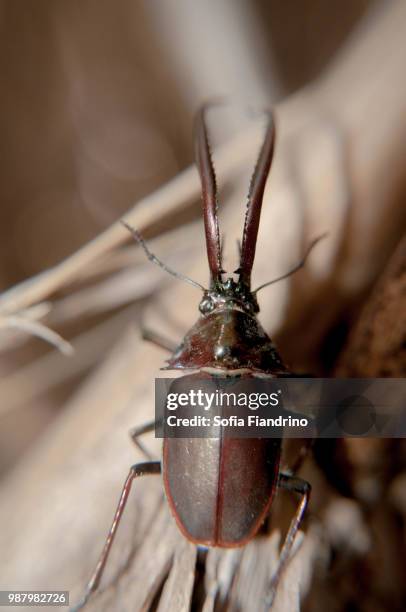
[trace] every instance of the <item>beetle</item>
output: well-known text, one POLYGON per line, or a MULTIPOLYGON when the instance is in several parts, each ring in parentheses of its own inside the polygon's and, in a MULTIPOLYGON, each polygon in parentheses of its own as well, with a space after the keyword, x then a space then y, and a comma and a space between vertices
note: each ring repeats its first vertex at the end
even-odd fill
MULTIPOLYGON (((243 546, 255 536, 268 513, 278 487, 299 493, 301 497, 281 549, 278 567, 269 584, 266 605, 271 606, 277 585, 289 559, 295 537, 303 518, 309 501, 311 486, 307 481, 280 469, 282 438, 233 438, 221 437, 215 438, 164 438, 162 461, 149 461, 138 463, 131 467, 123 488, 111 527, 97 565, 87 587, 84 598, 73 610, 81 609, 98 586, 134 480, 142 476, 162 474, 166 496, 173 515, 183 535, 196 544, 224 547, 243 546)), ((289 272, 258 287, 254 292, 251 288, 251 274, 254 261, 263 195, 273 156, 275 136, 273 114, 266 110, 267 125, 263 142, 250 184, 238 268, 234 273, 238 280, 224 274, 217 210, 217 188, 205 117, 207 105, 197 113, 195 134, 196 160, 201 180, 204 223, 211 286, 207 289, 195 281, 173 270, 151 253, 140 233, 123 221, 150 260, 177 278, 188 282, 202 290, 203 295, 199 305, 200 318, 175 349, 170 342, 151 332, 146 332, 144 337, 172 352, 165 369, 194 371, 182 377, 186 381, 197 374, 208 377, 244 375, 249 378, 287 376, 291 375, 257 318, 259 309, 257 294, 259 290, 290 275, 303 266, 308 255, 320 237, 312 242, 301 261, 289 272)), ((154 429, 156 423, 152 422, 131 431, 131 436, 137 445, 139 436, 154 429)))

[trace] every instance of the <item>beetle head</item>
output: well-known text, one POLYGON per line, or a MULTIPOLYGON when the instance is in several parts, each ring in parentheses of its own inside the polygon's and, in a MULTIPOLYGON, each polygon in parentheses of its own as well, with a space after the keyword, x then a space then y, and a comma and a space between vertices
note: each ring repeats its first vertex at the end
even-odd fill
POLYGON ((212 312, 225 309, 238 309, 249 314, 255 314, 260 310, 255 296, 241 280, 235 281, 230 277, 225 280, 216 281, 211 288, 205 291, 202 299, 199 305, 199 309, 202 314, 206 315, 212 312))

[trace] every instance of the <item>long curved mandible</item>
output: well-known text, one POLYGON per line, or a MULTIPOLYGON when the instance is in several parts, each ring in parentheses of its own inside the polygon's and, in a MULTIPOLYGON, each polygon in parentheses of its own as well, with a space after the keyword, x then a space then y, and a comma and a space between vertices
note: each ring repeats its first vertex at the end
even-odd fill
POLYGON ((195 151, 196 161, 201 179, 203 208, 207 252, 212 284, 221 279, 221 257, 220 238, 218 220, 217 191, 216 179, 213 165, 205 120, 206 107, 202 106, 196 117, 195 132, 195 151))
POLYGON ((250 183, 244 226, 241 250, 240 265, 238 271, 240 275, 240 280, 250 288, 251 274, 254 261, 261 209, 264 191, 272 160, 274 147, 275 133, 275 126, 273 116, 271 112, 267 111, 268 119, 264 139, 250 183))

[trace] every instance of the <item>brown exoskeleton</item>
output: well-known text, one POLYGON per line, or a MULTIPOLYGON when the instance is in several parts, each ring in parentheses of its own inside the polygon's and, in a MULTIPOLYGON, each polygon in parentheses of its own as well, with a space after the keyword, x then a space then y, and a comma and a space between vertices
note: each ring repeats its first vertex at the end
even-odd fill
MULTIPOLYGON (((294 540, 307 506, 310 493, 310 483, 280 469, 281 439, 220 437, 215 440, 204 438, 164 439, 162 461, 148 461, 132 466, 125 482, 116 512, 103 550, 83 600, 74 610, 81 608, 98 586, 134 479, 142 476, 162 473, 167 500, 181 532, 190 540, 198 544, 225 547, 243 546, 255 535, 269 512, 277 487, 297 492, 301 498, 282 547, 278 568, 270 581, 266 604, 270 607, 281 575, 288 561, 294 540)), ((202 289, 203 295, 199 307, 201 316, 168 360, 168 369, 186 369, 212 376, 232 376, 238 372, 250 377, 273 377, 289 374, 272 342, 256 319, 259 308, 256 295, 258 290, 289 275, 302 266, 315 241, 310 246, 303 260, 290 272, 251 291, 251 280, 263 195, 273 155, 274 141, 274 124, 272 114, 268 113, 265 137, 251 181, 236 280, 229 277, 224 278, 217 213, 217 191, 203 108, 198 115, 196 125, 196 158, 202 185, 203 208, 207 250, 211 279, 208 289, 170 269, 149 251, 140 233, 124 223, 150 259, 173 275, 202 289)), ((131 432, 135 442, 141 434, 154 429, 154 421, 131 432)), ((148 338, 164 348, 171 348, 170 343, 153 334, 148 338)))

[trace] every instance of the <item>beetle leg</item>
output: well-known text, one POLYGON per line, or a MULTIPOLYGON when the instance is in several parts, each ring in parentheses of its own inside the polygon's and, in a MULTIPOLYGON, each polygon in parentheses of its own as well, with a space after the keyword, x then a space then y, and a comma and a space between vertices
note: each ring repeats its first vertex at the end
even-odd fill
POLYGON ((133 442, 146 458, 150 460, 154 460, 151 454, 145 446, 137 439, 141 436, 149 432, 153 431, 157 423, 155 420, 146 422, 142 425, 133 428, 128 432, 133 442))
POLYGON ((142 338, 171 353, 174 353, 177 347, 177 345, 171 340, 152 330, 148 328, 142 328, 141 332, 142 334, 142 338))
POLYGON ((289 474, 280 473, 278 484, 279 487, 287 490, 296 492, 301 494, 302 498, 298 506, 295 514, 292 520, 281 551, 279 559, 278 567, 271 580, 266 599, 267 606, 271 606, 275 596, 276 590, 283 572, 288 562, 296 535, 302 521, 309 501, 311 489, 311 485, 306 481, 301 478, 293 476, 289 474))
POLYGON ((87 585, 86 591, 84 596, 80 602, 69 611, 76 612, 83 608, 91 596, 97 589, 101 579, 110 551, 113 542, 128 499, 133 481, 135 478, 146 475, 156 475, 161 473, 161 465, 159 461, 150 461, 139 463, 132 466, 124 484, 116 511, 102 551, 95 569, 90 580, 87 585))

